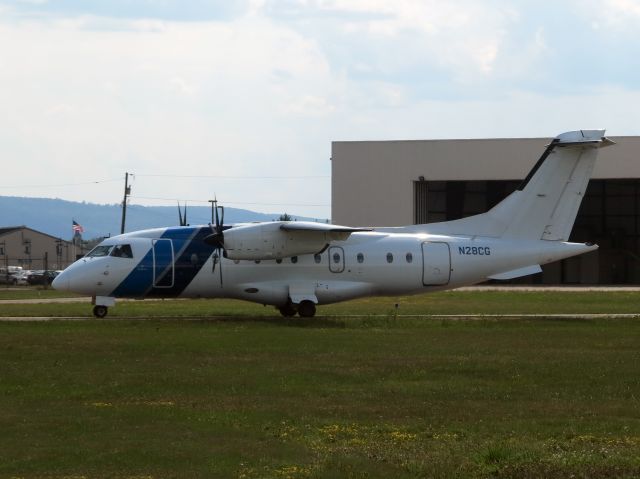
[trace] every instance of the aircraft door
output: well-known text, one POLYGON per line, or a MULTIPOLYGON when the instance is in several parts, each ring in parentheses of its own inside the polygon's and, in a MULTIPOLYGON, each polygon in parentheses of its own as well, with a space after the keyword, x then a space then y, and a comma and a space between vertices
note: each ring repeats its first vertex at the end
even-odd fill
POLYGON ((423 262, 423 285, 428 286, 445 285, 449 283, 451 271, 450 249, 448 243, 438 242, 422 242, 423 262))
POLYGON ((336 273, 340 273, 344 271, 345 267, 345 261, 343 248, 339 247, 331 247, 328 249, 329 261, 329 268, 331 272, 336 273))
POLYGON ((163 288, 171 288, 174 284, 174 254, 172 241, 169 239, 152 239, 153 247, 153 283, 154 287, 163 288))

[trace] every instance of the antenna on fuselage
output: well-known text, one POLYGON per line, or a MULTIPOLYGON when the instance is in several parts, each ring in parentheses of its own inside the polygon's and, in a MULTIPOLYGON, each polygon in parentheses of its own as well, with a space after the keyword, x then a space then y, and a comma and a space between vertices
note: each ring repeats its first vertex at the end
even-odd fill
POLYGON ((179 224, 181 226, 188 226, 187 219, 187 204, 185 200, 184 211, 184 216, 181 209, 180 203, 178 200, 178 204, 179 224))

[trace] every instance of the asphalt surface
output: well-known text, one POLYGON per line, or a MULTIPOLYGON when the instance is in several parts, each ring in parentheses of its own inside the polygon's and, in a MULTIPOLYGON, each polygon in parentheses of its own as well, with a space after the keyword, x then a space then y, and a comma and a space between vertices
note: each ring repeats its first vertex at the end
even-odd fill
MULTIPOLYGON (((452 291, 524 291, 539 292, 543 291, 574 292, 596 291, 605 292, 640 292, 640 286, 545 286, 527 285, 519 286, 483 285, 458 288, 452 291)), ((34 304, 91 302, 91 297, 74 297, 72 298, 40 298, 22 299, 0 300, 0 308, 2 304, 34 304)), ((184 300, 184 298, 168 298, 167 300, 184 300)), ((130 299, 118 299, 117 302, 128 301, 133 301, 130 299)), ((15 291, 22 291, 19 287, 15 291)))
MULTIPOLYGON (((419 318, 441 320, 494 320, 547 319, 563 319, 584 320, 607 319, 613 320, 620 319, 635 319, 640 318, 640 314, 627 314, 504 314, 432 315, 398 314, 396 318, 419 318)), ((90 315, 78 317, 0 317, 0 322, 36 322, 59 321, 84 321, 88 320, 103 321, 228 321, 236 320, 241 321, 254 319, 259 320, 269 319, 266 317, 245 318, 241 317, 234 318, 226 316, 189 317, 109 317, 98 319, 90 315)), ((388 318, 389 314, 379 315, 320 315, 315 319, 324 319, 365 318, 377 317, 388 318)), ((284 321, 296 318, 280 318, 284 321)), ((297 318, 301 321, 305 321, 305 318, 297 318)))

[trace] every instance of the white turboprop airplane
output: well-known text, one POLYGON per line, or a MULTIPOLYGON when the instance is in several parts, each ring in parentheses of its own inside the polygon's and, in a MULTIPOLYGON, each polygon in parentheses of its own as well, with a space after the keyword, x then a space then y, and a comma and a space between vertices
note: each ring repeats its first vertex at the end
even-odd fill
POLYGON ((104 317, 117 298, 218 297, 235 298, 275 306, 285 316, 313 317, 318 304, 327 304, 365 296, 413 294, 450 289, 494 279, 510 279, 541 272, 541 265, 598 249, 597 245, 567 242, 596 160, 598 148, 614 143, 604 136, 604 130, 581 130, 561 134, 552 141, 518 189, 486 213, 453 221, 393 228, 356 228, 309 222, 268 222, 223 226, 223 207, 215 207, 215 225, 170 227, 127 233, 106 239, 84 257, 71 265, 53 281, 54 288, 94 296, 94 316, 104 317))

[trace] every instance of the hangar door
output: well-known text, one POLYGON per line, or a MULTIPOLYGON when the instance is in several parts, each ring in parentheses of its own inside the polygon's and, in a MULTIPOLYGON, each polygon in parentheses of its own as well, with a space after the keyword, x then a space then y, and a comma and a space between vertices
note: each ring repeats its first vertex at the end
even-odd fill
POLYGON ((449 283, 451 270, 450 250, 448 243, 438 242, 422 242, 423 262, 423 285, 428 286, 445 285, 449 283))

